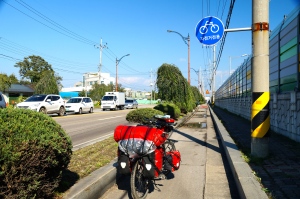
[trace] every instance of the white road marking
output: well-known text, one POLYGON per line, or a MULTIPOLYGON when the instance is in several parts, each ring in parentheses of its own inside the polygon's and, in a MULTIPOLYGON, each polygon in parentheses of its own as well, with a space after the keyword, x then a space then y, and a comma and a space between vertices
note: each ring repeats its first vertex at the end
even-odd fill
POLYGON ((90 145, 100 141, 102 141, 109 137, 113 135, 113 131, 112 133, 110 133, 106 135, 102 136, 98 138, 93 139, 79 144, 73 146, 73 151, 78 149, 82 147, 90 145))
POLYGON ((123 116, 114 116, 116 117, 112 117, 101 119, 97 119, 100 120, 104 120, 116 118, 121 117, 125 117, 123 116))

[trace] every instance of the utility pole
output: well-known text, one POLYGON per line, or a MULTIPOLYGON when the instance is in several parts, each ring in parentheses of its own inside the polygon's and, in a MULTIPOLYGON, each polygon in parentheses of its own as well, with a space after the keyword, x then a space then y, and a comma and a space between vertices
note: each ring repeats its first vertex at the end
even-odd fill
POLYGON ((153 95, 152 86, 153 86, 152 79, 152 67, 151 69, 150 76, 151 80, 150 80, 151 94, 151 99, 150 104, 152 104, 152 93, 153 95))
POLYGON ((99 75, 99 84, 101 84, 101 75, 102 61, 102 52, 103 48, 107 48, 107 43, 104 45, 102 45, 102 39, 101 37, 100 44, 99 46, 94 45, 94 47, 101 49, 100 50, 100 61, 98 69, 99 75))
POLYGON ((203 76, 202 78, 203 74, 200 66, 200 80, 201 90, 200 91, 204 98, 205 96, 205 90, 203 80, 203 76))
POLYGON ((270 125, 269 102, 270 98, 269 85, 269 0, 252 0, 252 34, 253 42, 252 50, 253 48, 252 69, 252 99, 251 122, 251 154, 256 157, 264 158, 268 156, 269 151, 268 149, 269 145, 270 125))
POLYGON ((187 38, 188 44, 188 82, 190 86, 190 80, 191 82, 190 77, 190 38, 189 33, 187 38))
POLYGON ((212 76, 212 103, 216 102, 215 101, 215 81, 216 65, 216 54, 215 50, 216 52, 215 48, 216 50, 216 45, 213 45, 213 68, 212 73, 213 71, 212 76))

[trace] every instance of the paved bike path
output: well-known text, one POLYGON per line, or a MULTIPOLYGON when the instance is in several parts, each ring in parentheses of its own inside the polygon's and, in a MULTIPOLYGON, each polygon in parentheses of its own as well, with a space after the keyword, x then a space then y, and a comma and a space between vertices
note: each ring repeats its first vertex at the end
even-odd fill
MULTIPOLYGON (((166 180, 160 181, 156 189, 151 190, 147 198, 168 198, 177 199, 187 198, 191 199, 208 198, 214 199, 225 198, 261 198, 261 189, 257 185, 253 186, 253 174, 248 170, 245 172, 239 167, 241 162, 241 154, 236 148, 233 141, 227 136, 227 132, 219 121, 214 129, 213 124, 212 115, 206 105, 201 105, 189 120, 186 125, 177 129, 172 135, 172 139, 177 140, 176 147, 181 153, 182 157, 181 166, 179 170, 174 172, 174 178, 166 180), (228 158, 230 166, 233 170, 236 182, 242 181, 238 186, 238 190, 231 184, 234 184, 224 158, 228 158), (226 156, 222 154, 223 146, 225 146, 226 151, 226 156), (237 166, 236 165, 236 159, 238 159, 237 166)), ((110 163, 110 164, 94 172, 89 176, 81 180, 70 189, 64 198, 81 199, 87 199, 126 198, 130 198, 130 186, 129 179, 121 179, 116 176, 115 160, 110 163)))
MULTIPOLYGON (((199 108, 189 120, 186 125, 175 130, 171 138, 177 141, 175 144, 176 148, 180 151, 182 158, 180 169, 174 172, 171 179, 156 181, 157 185, 152 188, 146 199, 168 198, 177 199, 187 198, 191 199, 210 198, 214 199, 225 198, 238 198, 237 190, 233 191, 228 182, 230 181, 227 176, 224 166, 220 146, 219 148, 218 138, 214 130, 213 123, 211 119, 210 114, 206 106, 199 108)), ((118 183, 116 184, 100 198, 102 199, 117 198, 130 198, 130 193, 129 177, 126 179, 121 179, 122 183, 118 183)))

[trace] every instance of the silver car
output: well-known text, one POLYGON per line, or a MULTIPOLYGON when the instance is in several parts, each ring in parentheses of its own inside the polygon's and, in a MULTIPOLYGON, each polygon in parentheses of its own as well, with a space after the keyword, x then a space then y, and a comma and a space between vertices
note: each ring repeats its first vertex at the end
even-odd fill
POLYGON ((125 108, 130 109, 137 109, 138 107, 138 102, 134 99, 126 99, 125 102, 125 108))

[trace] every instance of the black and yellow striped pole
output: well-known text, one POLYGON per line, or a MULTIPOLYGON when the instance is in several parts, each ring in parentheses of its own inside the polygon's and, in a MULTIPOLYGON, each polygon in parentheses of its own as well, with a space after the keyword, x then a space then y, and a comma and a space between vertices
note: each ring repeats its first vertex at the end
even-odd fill
POLYGON ((251 155, 262 158, 268 156, 269 150, 268 151, 269 145, 270 118, 269 107, 270 94, 269 91, 269 0, 253 0, 252 7, 252 23, 253 21, 252 30, 253 53, 252 64, 252 98, 251 121, 251 155))

